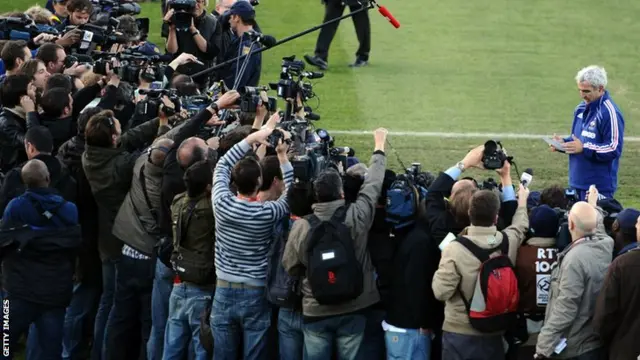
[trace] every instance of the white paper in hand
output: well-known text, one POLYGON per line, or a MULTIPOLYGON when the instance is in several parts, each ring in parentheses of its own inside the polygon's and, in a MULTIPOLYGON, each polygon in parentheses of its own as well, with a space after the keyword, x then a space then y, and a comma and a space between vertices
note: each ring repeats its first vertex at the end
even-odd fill
POLYGON ((455 234, 449 233, 439 245, 440 250, 443 251, 445 247, 451 243, 451 242, 457 238, 455 234))

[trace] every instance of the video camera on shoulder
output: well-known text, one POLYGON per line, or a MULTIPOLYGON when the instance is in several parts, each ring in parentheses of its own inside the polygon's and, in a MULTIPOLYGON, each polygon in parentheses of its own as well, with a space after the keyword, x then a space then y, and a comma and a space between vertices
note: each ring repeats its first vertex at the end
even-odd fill
POLYGON ((57 35, 62 34, 55 28, 48 25, 36 24, 33 19, 25 15, 21 17, 0 17, 0 39, 9 40, 23 40, 28 42, 31 39, 42 33, 57 35))
POLYGON ((177 31, 188 31, 191 25, 193 17, 193 12, 196 6, 196 0, 169 0, 168 4, 167 4, 169 8, 174 10, 174 14, 172 20, 171 20, 177 31))
POLYGON ((162 97, 167 96, 174 106, 173 109, 165 107, 163 111, 169 117, 179 113, 182 109, 180 100, 175 90, 165 89, 139 89, 138 91, 140 95, 146 96, 145 100, 137 105, 141 106, 136 110, 139 114, 154 117, 158 116, 158 112, 162 103, 162 97))
POLYGON ((513 159, 507 156, 500 141, 490 140, 485 143, 484 147, 484 151, 482 160, 484 168, 488 170, 494 170, 501 169, 504 165, 505 161, 510 161, 513 159))
POLYGON ((277 99, 274 97, 267 97, 267 101, 263 101, 261 96, 261 92, 267 92, 270 88, 266 86, 262 86, 254 87, 246 86, 239 89, 240 97, 237 101, 236 104, 240 106, 240 110, 243 112, 256 112, 257 108, 262 101, 269 112, 277 110, 277 99))

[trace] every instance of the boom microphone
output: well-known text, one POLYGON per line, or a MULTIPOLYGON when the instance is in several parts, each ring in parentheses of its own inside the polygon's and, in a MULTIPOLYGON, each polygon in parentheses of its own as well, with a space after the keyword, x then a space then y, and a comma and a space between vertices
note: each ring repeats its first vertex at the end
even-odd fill
POLYGON ((530 185, 533 179, 533 171, 531 168, 527 168, 521 175, 521 183, 523 186, 528 188, 530 185))
POLYGON ((378 6, 378 10, 380 14, 387 18, 389 21, 396 29, 400 27, 400 23, 399 22, 389 11, 385 6, 378 6))

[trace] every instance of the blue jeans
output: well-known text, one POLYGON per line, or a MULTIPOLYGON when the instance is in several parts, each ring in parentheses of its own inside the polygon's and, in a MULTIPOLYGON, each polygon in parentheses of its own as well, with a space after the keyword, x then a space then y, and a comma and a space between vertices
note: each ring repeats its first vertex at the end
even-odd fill
POLYGON ((386 314, 384 310, 376 309, 370 309, 365 313, 366 321, 364 335, 361 346, 359 350, 358 359, 361 360, 384 360, 386 356, 385 351, 384 339, 385 335, 381 325, 382 322, 385 318, 386 314))
POLYGON ((91 355, 91 360, 101 360, 103 353, 103 345, 106 337, 108 317, 112 308, 115 290, 116 266, 117 260, 114 259, 110 260, 102 261, 102 291, 94 325, 94 337, 91 355))
POLYGON ((429 360, 431 351, 431 339, 429 335, 421 333, 418 329, 407 329, 406 333, 395 332, 391 331, 386 331, 385 336, 385 342, 388 360, 429 360))
POLYGON ((145 260, 135 259, 122 255, 117 265, 116 284, 113 307, 107 323, 108 331, 105 340, 104 360, 117 360, 126 359, 141 352, 140 346, 142 343, 146 355, 146 347, 151 328, 151 296, 155 264, 151 259, 145 260), (140 329, 139 342, 135 331, 140 329))
POLYGON ((173 286, 173 280, 175 275, 172 269, 168 268, 161 261, 157 260, 156 263, 151 302, 151 317, 152 327, 149 341, 147 344, 147 356, 148 360, 162 360, 164 337, 166 329, 167 321, 169 314, 169 301, 173 286))
POLYGON ((279 338, 279 352, 280 360, 298 360, 302 358, 304 346, 303 321, 303 317, 302 312, 280 307, 277 326, 279 338))
POLYGON ((340 360, 356 360, 364 335, 366 324, 366 319, 365 315, 359 314, 353 314, 349 315, 342 315, 329 318, 304 324, 303 330, 304 334, 304 360, 331 360, 335 342, 338 358, 340 360))
POLYGON ((99 289, 92 285, 80 283, 74 285, 73 292, 73 296, 70 305, 67 307, 64 326, 62 360, 68 360, 78 359, 79 353, 83 342, 84 326, 93 311, 96 300, 99 294, 99 289))
POLYGON ((267 333, 271 324, 271 307, 266 298, 264 288, 227 288, 217 285, 213 302, 210 323, 214 338, 214 359, 219 360, 236 360, 240 358, 247 360, 268 359, 267 338, 267 333), (238 350, 241 340, 243 345, 243 356, 239 357, 238 350))
POLYGON ((2 333, 9 336, 9 352, 8 357, 0 351, 0 358, 7 359, 12 359, 14 355, 12 351, 17 348, 19 337, 29 331, 30 325, 35 324, 30 334, 36 336, 38 341, 27 341, 27 352, 33 356, 37 356, 38 360, 60 359, 62 352, 62 342, 65 312, 65 307, 48 307, 25 300, 12 298, 10 294, 2 301, 8 301, 9 314, 9 330, 2 333), (32 346, 37 346, 36 350, 32 346))
POLYGON ((165 336, 164 352, 162 358, 164 360, 182 360, 188 352, 189 343, 191 342, 195 355, 195 360, 207 360, 209 357, 206 351, 200 344, 200 319, 207 306, 211 303, 213 295, 213 286, 207 287, 203 287, 187 283, 182 283, 173 285, 170 300, 169 315, 165 336))

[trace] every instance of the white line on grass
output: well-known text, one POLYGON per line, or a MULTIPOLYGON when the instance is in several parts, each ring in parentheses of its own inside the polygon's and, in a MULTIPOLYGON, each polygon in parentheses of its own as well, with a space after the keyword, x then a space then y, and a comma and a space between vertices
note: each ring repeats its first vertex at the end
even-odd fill
MULTIPOLYGON (((469 132, 465 133, 445 132, 419 132, 397 131, 390 131, 388 135, 402 137, 432 137, 455 138, 476 138, 495 139, 499 140, 506 139, 533 139, 538 140, 551 135, 518 133, 485 133, 469 132)), ((356 130, 329 130, 329 134, 346 135, 369 135, 374 131, 356 130)), ((624 142, 640 142, 640 137, 624 137, 624 142)))

